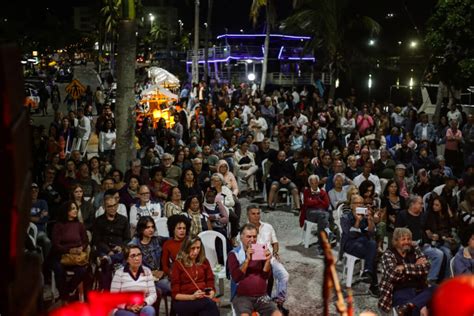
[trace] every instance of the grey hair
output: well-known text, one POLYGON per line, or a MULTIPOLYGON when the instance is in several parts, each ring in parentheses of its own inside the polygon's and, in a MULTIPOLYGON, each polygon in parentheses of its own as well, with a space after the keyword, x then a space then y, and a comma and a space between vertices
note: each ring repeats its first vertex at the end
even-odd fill
POLYGON ((311 180, 314 179, 316 179, 319 183, 320 179, 319 176, 315 174, 313 174, 309 176, 308 179, 308 184, 311 185, 311 180))
POLYGON ((174 158, 173 155, 172 155, 168 153, 164 153, 162 156, 162 160, 165 159, 170 158, 172 163, 174 162, 174 158))
POLYGON ((413 203, 414 204, 418 199, 422 199, 422 197, 418 195, 410 195, 407 200, 407 205, 409 209, 413 203))
POLYGON ((341 173, 336 173, 333 177, 333 183, 335 183, 337 177, 341 177, 343 180, 344 181, 346 177, 345 174, 341 173))
POLYGON ((409 228, 403 227, 397 227, 399 228, 395 228, 395 229, 392 236, 392 244, 396 241, 405 236, 410 236, 408 237, 412 238, 412 233, 409 228))
POLYGON ((445 157, 442 155, 438 155, 436 158, 437 163, 438 162, 443 161, 445 161, 445 157))
POLYGON ((211 179, 214 178, 218 178, 219 180, 220 182, 221 180, 222 185, 225 185, 225 180, 222 174, 218 173, 214 173, 213 175, 212 173, 211 179))

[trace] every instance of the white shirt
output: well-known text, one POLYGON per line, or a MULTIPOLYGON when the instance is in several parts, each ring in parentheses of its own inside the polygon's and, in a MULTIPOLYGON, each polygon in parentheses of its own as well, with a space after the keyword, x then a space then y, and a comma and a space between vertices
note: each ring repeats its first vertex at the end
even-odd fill
POLYGON ((361 183, 365 180, 370 180, 375 186, 375 193, 380 196, 381 194, 381 186, 379 177, 375 175, 372 174, 371 173, 367 179, 364 176, 362 172, 361 174, 355 177, 353 181, 354 184, 358 187, 359 187, 361 183))
POLYGON ((77 138, 79 138, 83 140, 88 140, 90 136, 91 132, 91 124, 90 119, 85 116, 79 120, 77 128, 78 129, 77 138))
MULTIPOLYGON (((138 221, 139 220, 141 216, 151 216, 155 221, 156 222, 158 218, 162 217, 161 207, 160 204, 149 201, 145 206, 141 206, 133 205, 132 206, 130 210, 130 225, 132 229, 136 228, 138 221)), ((157 235, 157 230, 156 233, 157 235)))
MULTIPOLYGON (((128 216, 126 208, 124 204, 120 203, 118 205, 118 209, 117 213, 126 217, 127 219, 128 217, 128 216)), ((101 206, 96 210, 95 217, 97 218, 105 213, 103 206, 101 206)))
POLYGON ((293 99, 294 104, 296 104, 300 102, 300 96, 297 91, 293 91, 292 93, 293 99))
POLYGON ((260 222, 260 226, 258 230, 257 241, 257 243, 261 244, 265 244, 272 254, 273 254, 273 249, 272 244, 278 242, 275 231, 271 224, 266 223, 264 222, 260 222))
POLYGON ((104 152, 104 150, 114 150, 115 148, 116 132, 114 131, 105 132, 101 131, 99 135, 99 144, 100 148, 99 152, 104 152))
POLYGON ((307 117, 305 115, 301 114, 300 115, 298 118, 295 116, 293 117, 292 122, 296 127, 300 128, 303 134, 306 134, 307 130, 307 125, 306 125, 309 121, 307 117))
POLYGON ((260 142, 264 140, 265 135, 264 135, 268 127, 266 120, 262 117, 258 118, 260 119, 253 118, 250 122, 249 127, 254 133, 255 139, 254 137, 255 142, 260 142), (261 128, 256 128, 259 127, 261 128))

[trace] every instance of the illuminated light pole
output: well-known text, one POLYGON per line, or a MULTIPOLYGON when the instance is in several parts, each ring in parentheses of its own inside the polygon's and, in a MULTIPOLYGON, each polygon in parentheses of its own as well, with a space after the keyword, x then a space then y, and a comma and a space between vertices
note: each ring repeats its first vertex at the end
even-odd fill
POLYGON ((370 105, 371 92, 372 84, 372 76, 373 75, 369 74, 368 83, 368 100, 370 105))
POLYGON ((340 84, 339 79, 338 77, 335 82, 335 88, 338 88, 339 86, 339 82, 340 84))
POLYGON ((411 41, 409 45, 411 49, 412 48, 416 48, 418 44, 418 42, 413 40, 414 41, 411 41))
POLYGON ((155 16, 153 14, 149 13, 150 26, 153 26, 153 23, 155 19, 155 16))

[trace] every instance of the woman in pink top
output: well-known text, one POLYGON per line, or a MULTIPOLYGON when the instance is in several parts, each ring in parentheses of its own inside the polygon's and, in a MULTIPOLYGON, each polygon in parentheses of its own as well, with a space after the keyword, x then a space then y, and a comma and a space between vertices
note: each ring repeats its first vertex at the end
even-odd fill
POLYGON ((372 117, 370 115, 368 111, 368 105, 364 103, 363 107, 363 111, 357 117, 356 124, 360 134, 365 136, 365 131, 369 128, 373 126, 374 126, 374 121, 372 117))
POLYGON ((457 120, 454 119, 450 121, 450 128, 447 129, 446 135, 445 154, 445 158, 447 162, 451 163, 451 164, 455 170, 459 170, 459 158, 460 156, 459 151, 460 147, 459 145, 462 139, 462 132, 458 128, 457 124, 457 120))

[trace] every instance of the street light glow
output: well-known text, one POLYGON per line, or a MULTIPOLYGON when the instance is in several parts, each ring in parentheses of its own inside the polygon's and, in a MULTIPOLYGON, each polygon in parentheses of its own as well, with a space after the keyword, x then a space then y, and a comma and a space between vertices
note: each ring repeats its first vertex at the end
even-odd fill
POLYGON ((372 87, 372 76, 373 75, 369 74, 368 84, 368 88, 371 89, 372 87))
POLYGON ((413 77, 410 77, 409 86, 410 91, 413 87, 414 83, 413 77))
POLYGON ((155 20, 155 16, 154 15, 150 13, 149 16, 150 21, 153 22, 155 20))
POLYGON ((375 44, 375 40, 374 39, 370 39, 368 44, 370 45, 368 46, 374 46, 375 44))
POLYGON ((338 88, 339 86, 339 78, 337 78, 335 82, 335 88, 338 88))
POLYGON ((249 73, 247 77, 249 81, 254 81, 256 77, 254 73, 249 73))
POLYGON ((416 42, 418 41, 411 41, 410 44, 410 48, 416 48, 418 43, 416 42))

